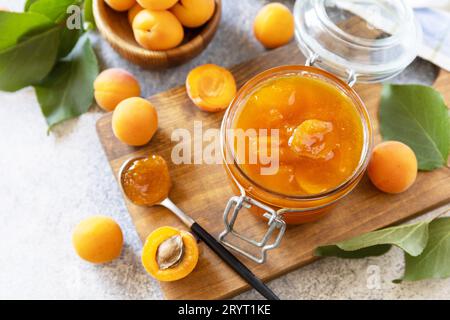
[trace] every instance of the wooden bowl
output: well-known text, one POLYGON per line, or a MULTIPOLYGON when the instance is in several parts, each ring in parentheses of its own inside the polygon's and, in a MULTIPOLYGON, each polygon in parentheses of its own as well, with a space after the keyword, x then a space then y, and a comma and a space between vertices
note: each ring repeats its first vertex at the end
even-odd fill
POLYGON ((132 29, 129 23, 127 12, 117 12, 112 9, 102 0, 93 0, 93 10, 96 23, 98 29, 102 35, 117 52, 126 59, 136 64, 148 69, 160 69, 175 66, 183 63, 195 57, 205 49, 212 39, 219 26, 221 15, 221 0, 216 0, 216 9, 212 17, 204 26, 193 29, 189 29, 185 28, 185 37, 182 43, 178 47, 164 51, 156 51, 148 50, 140 46, 135 40, 132 29))

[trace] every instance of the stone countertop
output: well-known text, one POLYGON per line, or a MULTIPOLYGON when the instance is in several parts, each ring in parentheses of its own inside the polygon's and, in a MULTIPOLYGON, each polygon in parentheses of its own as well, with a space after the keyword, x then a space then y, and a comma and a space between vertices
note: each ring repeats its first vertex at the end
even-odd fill
MULTIPOLYGON (((130 219, 118 188, 96 134, 95 123, 103 113, 97 108, 92 108, 87 114, 58 126, 49 136, 45 121, 41 114, 33 89, 28 88, 15 93, 0 93, 0 200, 0 299, 159 299, 163 298, 158 283, 146 274, 140 263, 141 244, 130 219), (96 266, 80 261, 71 247, 71 231, 80 220, 94 214, 109 215, 118 221, 124 231, 125 245, 121 258, 110 264, 96 266)), ((393 249, 385 256, 360 260, 324 259, 292 272, 269 283, 270 287, 284 299, 442 299, 450 297, 450 280, 434 280, 396 285, 391 282, 402 274, 403 260, 400 250, 393 249)), ((162 71, 146 71, 125 61, 117 54, 96 34, 91 35, 102 68, 119 67, 129 70, 138 77, 147 96, 183 83, 189 69, 204 63, 218 63, 227 67, 246 60, 265 51, 252 35, 252 21, 258 9, 268 1, 256 0, 225 0, 222 20, 219 31, 210 46, 197 58, 181 67, 162 71)), ((417 59, 396 81, 431 83, 437 71, 433 65, 417 59)), ((25 1, 0 0, 0 5, 20 11, 25 1)), ((253 289, 235 299, 260 299, 259 295, 253 289)), ((292 7, 294 1, 283 1, 292 7)))

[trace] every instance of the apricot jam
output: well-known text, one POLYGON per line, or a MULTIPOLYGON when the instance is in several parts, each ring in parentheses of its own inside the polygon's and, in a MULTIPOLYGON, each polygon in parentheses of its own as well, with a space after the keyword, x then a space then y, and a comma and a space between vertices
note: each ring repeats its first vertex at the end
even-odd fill
POLYGON ((151 206, 156 204, 167 198, 171 187, 171 181, 167 164, 163 158, 159 156, 154 155, 147 158, 137 158, 125 167, 120 177, 123 190, 129 200, 138 205, 146 205, 151 206))
POLYGON ((304 66, 281 66, 263 72, 248 81, 240 90, 224 116, 221 131, 222 148, 225 168, 231 179, 233 187, 236 193, 253 199, 280 212, 287 223, 303 223, 317 220, 335 203, 354 189, 361 179, 366 169, 372 144, 372 129, 369 116, 364 104, 356 92, 344 82, 328 72, 314 67, 304 66), (236 140, 234 131, 248 132, 255 131, 258 136, 246 136, 245 150, 243 152, 236 140), (273 162, 278 155, 278 169, 264 174, 262 169, 272 166, 273 163, 267 163, 267 158, 273 162), (252 157, 256 154, 257 162, 249 161, 252 157), (259 157, 263 152, 266 157, 263 162, 259 157))
MULTIPOLYGON (((361 157, 363 142, 363 131, 361 121, 351 100, 335 87, 319 79, 292 75, 269 80, 253 92, 245 103, 235 119, 235 128, 244 130, 251 129, 279 129, 279 143, 273 151, 279 151, 279 171, 270 175, 261 175, 261 162, 250 164, 245 163, 241 165, 244 172, 256 182, 275 192, 286 193, 293 195, 305 195, 322 193, 336 187, 345 181, 354 171, 357 167, 361 157)), ((259 147, 268 142, 259 140, 259 147)), ((271 146, 267 145, 269 151, 271 146)))

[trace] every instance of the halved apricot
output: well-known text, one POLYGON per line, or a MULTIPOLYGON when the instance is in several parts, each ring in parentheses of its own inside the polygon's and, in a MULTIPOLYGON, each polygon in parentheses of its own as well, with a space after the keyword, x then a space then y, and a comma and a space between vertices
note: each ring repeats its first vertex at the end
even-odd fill
MULTIPOLYGON (((336 175, 334 172, 324 169, 321 173, 322 177, 326 177, 324 178, 318 179, 317 175, 314 170, 313 171, 314 166, 312 166, 305 168, 305 166, 296 166, 295 173, 295 179, 299 187, 307 194, 311 195, 315 194, 319 194, 328 190, 331 182, 338 184, 340 180, 336 179, 336 175)), ((322 166, 318 165, 317 167, 319 168, 322 166)))
POLYGON ((331 186, 337 186, 347 180, 349 176, 351 176, 353 170, 353 166, 349 162, 349 160, 342 156, 342 151, 337 147, 333 152, 333 158, 329 161, 303 157, 301 162, 295 165, 295 178, 298 185, 306 194, 318 194, 330 190, 331 186), (320 175, 316 174, 320 171, 320 175))
POLYGON ((336 146, 336 138, 334 134, 332 134, 333 130, 333 123, 315 119, 311 119, 303 122, 295 129, 289 141, 290 148, 299 155, 310 158, 327 160, 333 157, 333 150, 336 146))
POLYGON ((197 264, 199 256, 199 252, 196 240, 191 233, 167 226, 154 230, 147 238, 142 251, 142 263, 145 269, 151 276, 160 281, 175 281, 184 278, 193 271, 197 264))
POLYGON ((226 109, 234 98, 237 90, 235 80, 231 72, 224 68, 213 64, 207 64, 194 68, 188 75, 186 81, 187 92, 190 98, 196 106, 205 111, 212 112, 217 112, 226 109))

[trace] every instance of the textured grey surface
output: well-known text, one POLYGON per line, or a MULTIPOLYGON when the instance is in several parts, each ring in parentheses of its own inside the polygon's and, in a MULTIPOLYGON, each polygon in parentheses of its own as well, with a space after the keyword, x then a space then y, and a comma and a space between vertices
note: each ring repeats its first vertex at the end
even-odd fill
MULTIPOLYGON (((95 132, 95 122, 103 113, 96 108, 79 118, 60 125, 47 137, 45 122, 40 112, 33 90, 29 88, 12 94, 0 92, 0 298, 99 299, 161 299, 162 295, 157 282, 147 276, 140 263, 141 244, 134 229, 95 132), (71 231, 78 221, 93 214, 110 215, 120 223, 125 235, 125 246, 122 256, 114 263, 95 267, 82 261, 75 255, 71 245, 71 231)), ((437 280, 395 285, 390 281, 401 276, 403 264, 400 250, 393 250, 385 256, 357 261, 325 259, 300 269, 271 282, 270 286, 284 299, 331 299, 450 298, 450 280, 437 280), (379 278, 379 287, 370 285, 379 278)), ((183 83, 187 72, 197 65, 209 62, 230 66, 255 56, 264 51, 251 34, 252 21, 257 11, 267 1, 249 0, 224 0, 224 14, 220 29, 212 43, 201 56, 181 67, 159 72, 144 71, 120 58, 103 40, 94 34, 95 49, 103 67, 120 67, 130 70, 138 77, 147 96, 183 83)), ((397 81, 431 83, 436 71, 432 65, 417 60, 397 81)), ((0 5, 20 11, 23 1, 0 0, 0 5)), ((236 298, 260 298, 256 292, 250 291, 236 298)), ((291 7, 294 1, 284 1, 291 7)))

